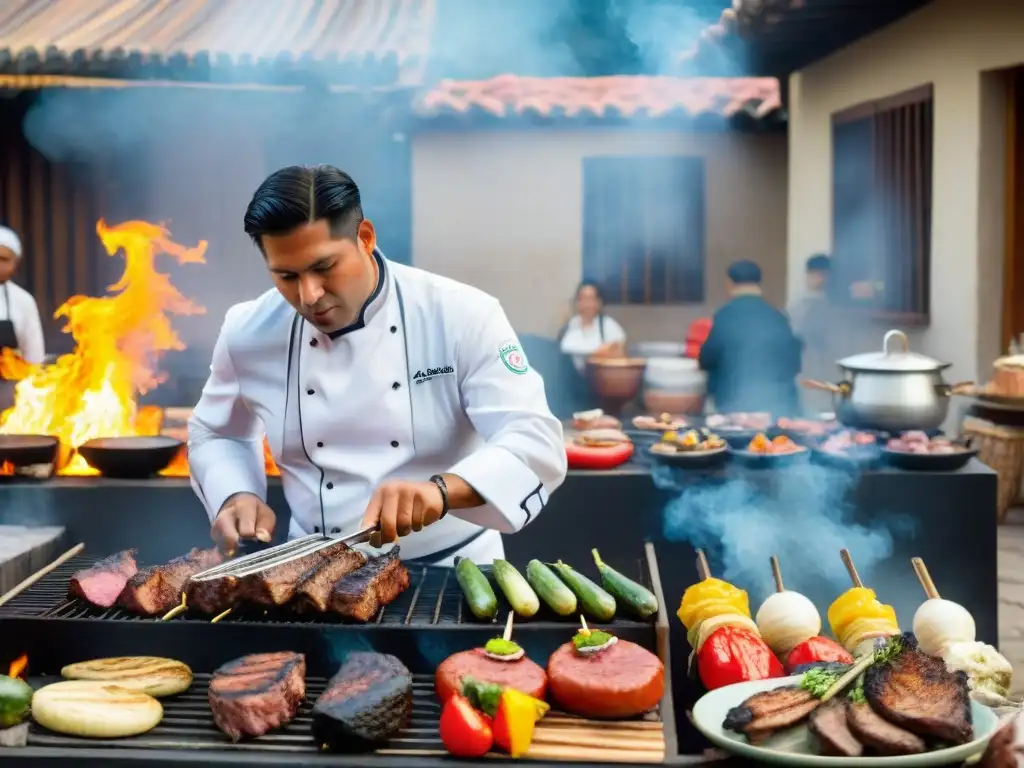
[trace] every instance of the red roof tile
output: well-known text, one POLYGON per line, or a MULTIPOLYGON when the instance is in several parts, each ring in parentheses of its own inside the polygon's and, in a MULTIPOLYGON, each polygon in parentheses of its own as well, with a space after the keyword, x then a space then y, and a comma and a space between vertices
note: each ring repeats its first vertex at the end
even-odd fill
POLYGON ((544 116, 557 112, 566 117, 593 116, 645 117, 657 118, 682 110, 692 117, 707 115, 730 117, 745 109, 760 118, 781 108, 780 86, 776 78, 708 78, 617 76, 593 78, 539 78, 504 75, 484 81, 442 81, 418 102, 417 111, 424 116, 469 112, 477 108, 498 117, 509 117, 531 112, 544 116))
POLYGON ((42 56, 51 48, 64 56, 81 49, 89 55, 122 51, 166 58, 179 54, 192 58, 201 53, 212 57, 226 56, 235 62, 241 57, 271 60, 283 55, 343 61, 379 60, 392 54, 400 64, 427 58, 437 0, 219 0, 4 0, 0 5, 0 47, 17 56, 31 50, 42 56))

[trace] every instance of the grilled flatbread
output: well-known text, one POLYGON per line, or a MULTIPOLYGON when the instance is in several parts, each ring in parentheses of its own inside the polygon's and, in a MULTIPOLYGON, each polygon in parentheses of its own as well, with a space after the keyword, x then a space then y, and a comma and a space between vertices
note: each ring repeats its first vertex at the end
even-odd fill
POLYGON ((141 657, 118 657, 99 659, 68 665, 61 670, 62 676, 70 680, 99 681, 111 683, 128 690, 142 692, 157 698, 175 695, 188 689, 194 677, 189 667, 178 661, 164 658, 143 656, 141 657))
POLYGON ((54 732, 74 736, 93 738, 119 738, 139 735, 156 727, 163 718, 162 704, 154 698, 139 691, 131 691, 110 683, 74 680, 56 683, 42 687, 34 694, 32 702, 32 716, 37 723, 54 732))

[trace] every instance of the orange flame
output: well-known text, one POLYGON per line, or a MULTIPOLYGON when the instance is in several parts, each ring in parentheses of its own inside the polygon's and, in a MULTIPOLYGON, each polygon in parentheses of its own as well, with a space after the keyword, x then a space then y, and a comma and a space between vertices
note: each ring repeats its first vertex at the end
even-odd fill
MULTIPOLYGON (((170 315, 197 315, 206 310, 183 296, 154 264, 158 253, 165 253, 181 264, 205 264, 206 240, 189 249, 170 240, 170 234, 164 227, 142 221, 130 221, 110 228, 101 219, 96 231, 110 257, 121 251, 126 262, 122 276, 103 297, 72 296, 55 313, 54 318, 66 318, 65 333, 70 333, 76 343, 75 350, 50 365, 31 365, 7 349, 0 356, 0 377, 18 381, 14 406, 0 414, 0 434, 47 434, 59 437, 62 447, 58 470, 63 475, 97 475, 74 449, 92 438, 160 434, 163 418, 161 408, 138 405, 138 397, 158 386, 167 378, 157 367, 165 352, 186 348, 171 326, 170 315)), ((184 449, 162 475, 186 477, 190 474, 184 449)), ((264 452, 267 474, 279 474, 265 441, 264 452)), ((13 466, 0 464, 0 475, 14 474, 13 466)))
POLYGON ((23 677, 27 669, 28 663, 28 656, 23 654, 23 655, 11 662, 9 666, 8 676, 12 678, 18 678, 23 677))
POLYGON ((60 474, 96 474, 73 449, 92 438, 155 433, 160 428, 137 407, 137 397, 160 385, 166 378, 156 366, 167 351, 184 349, 184 345, 172 328, 169 315, 197 315, 206 311, 182 295, 154 265, 156 254, 163 251, 181 264, 205 262, 206 241, 191 249, 170 241, 166 228, 141 221, 131 221, 110 228, 101 219, 96 230, 109 256, 123 251, 125 262, 123 275, 103 297, 72 296, 53 315, 67 320, 64 330, 77 342, 74 350, 51 365, 31 365, 7 349, 0 358, 0 375, 18 381, 14 406, 0 415, 0 434, 47 434, 59 437, 64 447, 60 474))

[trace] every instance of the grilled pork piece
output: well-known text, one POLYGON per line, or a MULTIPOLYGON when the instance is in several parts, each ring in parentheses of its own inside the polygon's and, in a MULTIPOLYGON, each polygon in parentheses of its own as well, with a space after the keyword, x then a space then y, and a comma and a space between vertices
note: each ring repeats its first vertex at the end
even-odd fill
POLYGON ((350 751, 371 749, 398 733, 408 723, 412 709, 412 677, 408 669, 394 656, 369 652, 352 652, 317 701, 312 711, 312 733, 317 742, 329 749, 350 751))
POLYGON ((923 753, 927 749, 924 741, 914 734, 887 721, 881 717, 866 702, 852 703, 847 704, 847 724, 851 733, 874 752, 883 756, 892 756, 923 753))
POLYGON ((357 550, 347 549, 328 559, 323 559, 304 574, 296 591, 295 598, 299 610, 308 609, 324 613, 328 608, 332 589, 337 582, 345 576, 363 567, 366 563, 366 557, 357 550))
POLYGON ((129 579, 117 601, 120 606, 132 612, 150 616, 163 614, 180 603, 182 592, 186 583, 191 576, 222 563, 222 556, 216 548, 205 550, 194 549, 186 555, 176 558, 165 564, 150 567, 139 571, 129 579))
POLYGON ((209 687, 208 698, 214 721, 218 728, 236 742, 245 737, 257 737, 285 724, 294 718, 305 697, 305 681, 306 663, 303 655, 291 651, 250 655, 227 663, 215 671, 209 687))
POLYGON ((112 555, 83 570, 77 572, 71 577, 69 585, 69 596, 82 599, 95 606, 108 609, 114 605, 129 579, 139 571, 135 558, 136 550, 130 549, 112 555))
POLYGON ((819 740, 822 754, 829 756, 848 757, 860 757, 863 752, 863 746, 851 732, 847 722, 847 708, 841 698, 835 698, 816 709, 809 716, 808 726, 810 730, 819 740))
POLYGON ((220 614, 234 605, 239 580, 231 575, 206 581, 189 581, 186 587, 186 598, 188 607, 210 615, 220 614))
POLYGON ((366 565, 342 578, 332 589, 329 605, 330 610, 357 621, 366 622, 373 618, 382 606, 388 604, 397 598, 410 584, 409 573, 399 559, 399 546, 395 547, 384 555, 370 559, 366 565))
POLYGON ((967 676, 962 672, 949 672, 942 659, 929 656, 918 650, 916 638, 909 632, 903 635, 903 651, 889 663, 872 665, 865 673, 864 688, 866 697, 873 710, 886 720, 928 740, 935 740, 952 745, 965 744, 973 738, 973 733, 967 676))
POLYGON ((755 694, 736 707, 729 710, 723 723, 724 728, 746 735, 749 741, 755 744, 764 740, 776 731, 793 726, 800 722, 820 705, 820 701, 810 692, 798 686, 785 686, 755 694))
POLYGON ((291 600, 305 574, 322 561, 336 556, 349 550, 348 544, 339 541, 318 551, 279 565, 242 577, 239 581, 235 595, 236 600, 266 606, 282 606, 291 600))

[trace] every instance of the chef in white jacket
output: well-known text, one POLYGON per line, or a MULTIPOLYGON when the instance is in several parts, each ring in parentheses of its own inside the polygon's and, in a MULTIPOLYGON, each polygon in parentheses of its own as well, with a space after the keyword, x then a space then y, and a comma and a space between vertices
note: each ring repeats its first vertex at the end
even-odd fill
POLYGON ((211 515, 214 538, 231 550, 240 539, 270 540, 276 521, 267 505, 262 440, 266 432, 292 514, 289 537, 320 533, 346 535, 378 523, 381 531, 371 543, 377 547, 416 532, 402 543, 402 559, 449 566, 457 554, 482 563, 503 556, 501 533, 514 533, 536 518, 567 473, 561 424, 549 411, 541 377, 532 370, 498 301, 475 288, 417 269, 388 262, 377 247, 373 224, 362 215, 359 190, 351 177, 333 166, 292 167, 271 174, 257 190, 245 214, 245 228, 263 255, 276 288, 228 311, 213 353, 210 376, 189 424, 189 459, 193 487, 211 515))

